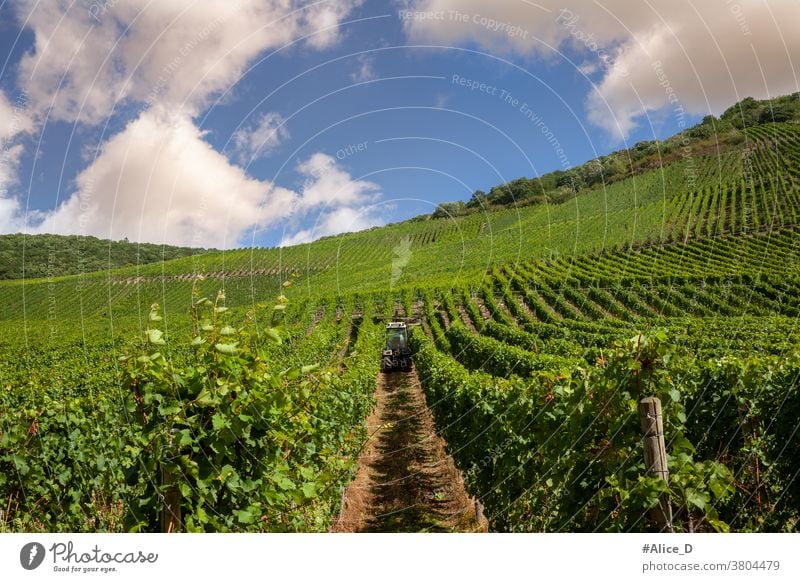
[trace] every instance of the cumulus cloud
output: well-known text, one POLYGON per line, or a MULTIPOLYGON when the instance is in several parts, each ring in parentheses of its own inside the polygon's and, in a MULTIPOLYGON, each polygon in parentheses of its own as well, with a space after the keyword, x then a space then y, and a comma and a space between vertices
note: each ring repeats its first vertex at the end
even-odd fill
POLYGON ((0 233, 16 232, 23 229, 24 225, 19 201, 9 194, 11 188, 18 183, 18 167, 24 151, 24 147, 18 140, 20 135, 31 131, 32 127, 31 121, 25 110, 25 102, 24 97, 12 104, 1 90, 0 92, 0 233))
MULTIPOLYGON (((248 177, 225 157, 204 141, 202 133, 186 115, 149 110, 104 144, 95 161, 76 178, 78 191, 55 210, 46 214, 34 230, 40 232, 92 234, 99 237, 171 244, 225 248, 236 246, 248 230, 273 227, 283 220, 301 215, 313 209, 325 208, 340 221, 345 221, 352 206, 372 200, 379 190, 374 183, 356 180, 336 165, 334 158, 323 154, 315 154, 298 165, 298 170, 304 177, 303 188, 298 192, 248 177)), ((320 232, 332 233, 333 223, 320 232)), ((363 223, 351 221, 354 229, 363 223)))
POLYGON ((286 126, 286 121, 279 113, 269 112, 258 117, 255 122, 236 131, 232 138, 233 146, 242 162, 246 163, 267 155, 275 150, 278 146, 289 138, 290 134, 286 126))
POLYGON ((28 90, 39 111, 44 111, 52 102, 51 119, 97 124, 108 116, 117 102, 128 99, 150 104, 184 108, 193 115, 208 103, 209 97, 235 83, 253 58, 267 49, 281 46, 301 37, 307 37, 306 43, 315 48, 326 48, 339 38, 339 22, 359 1, 353 0, 323 2, 305 8, 299 0, 235 0, 228 2, 213 0, 172 0, 166 3, 147 0, 127 0, 123 2, 73 3, 21 0, 17 8, 20 20, 33 30, 35 37, 34 50, 23 58, 19 70, 19 80, 28 90))
MULTIPOLYGON (((140 105, 124 129, 98 148, 98 154, 76 178, 74 193, 56 209, 38 215, 30 229, 37 232, 82 233, 118 239, 222 247, 235 245, 247 228, 263 228, 291 215, 297 209, 316 205, 301 194, 252 177, 208 144, 194 120, 216 96, 236 83, 252 61, 263 52, 301 39, 301 48, 324 49, 340 39, 339 23, 361 0, 310 2, 303 0, 190 0, 75 3, 22 0, 17 4, 18 20, 34 32, 34 48, 20 60, 17 83, 26 90, 33 118, 99 125, 122 103, 140 105)), ((268 114, 234 136, 233 142, 241 155, 265 153, 288 137, 281 117, 268 114)), ((18 206, 9 198, 0 205, 3 214, 18 216, 18 206)), ((340 179, 342 172, 333 167, 332 178, 320 176, 319 181, 340 179)), ((321 196, 312 189, 314 201, 321 196)))
POLYGON ((293 202, 294 193, 250 178, 204 141, 201 133, 187 116, 162 113, 152 110, 143 114, 103 145, 95 161, 77 176, 77 192, 47 216, 38 227, 39 231, 61 233, 79 232, 114 239, 128 238, 135 241, 227 247, 235 245, 243 230, 253 225, 254 217, 260 215, 263 221, 269 220, 274 208, 293 202))
POLYGON ((23 95, 19 96, 16 102, 12 103, 8 98, 3 91, 0 90, 0 145, 4 146, 17 135, 23 133, 31 131, 33 126, 30 118, 26 110, 27 102, 27 98, 23 95))
POLYGON ((316 213, 316 218, 313 227, 298 230, 292 234, 286 234, 280 242, 281 247, 309 242, 321 237, 360 230, 385 224, 373 204, 380 198, 381 190, 379 185, 369 181, 355 179, 346 171, 337 165, 335 158, 323 153, 316 153, 298 165, 297 171, 306 178, 293 208, 293 219, 295 223, 316 213))
POLYGON ((291 246, 310 242, 322 237, 357 231, 386 224, 381 217, 377 215, 373 207, 367 206, 365 207, 344 207, 321 213, 313 227, 301 230, 291 235, 284 236, 279 246, 291 246))
POLYGON ((794 32, 795 23, 800 21, 800 3, 757 0, 729 0, 714 2, 678 1, 667 3, 630 2, 626 0, 607 0, 589 3, 576 0, 540 0, 536 3, 519 1, 486 3, 481 0, 409 0, 400 13, 406 33, 412 40, 455 44, 474 42, 489 50, 553 58, 557 49, 569 48, 580 53, 579 67, 585 71, 602 71, 602 76, 586 100, 588 120, 620 138, 628 135, 646 113, 668 108, 694 114, 718 113, 745 96, 760 98, 799 91, 796 63, 800 63, 800 39, 794 32))
POLYGON ((24 148, 21 144, 7 145, 4 144, 0 153, 0 197, 4 196, 7 192, 9 187, 17 182, 17 169, 24 150, 24 148))
POLYGON ((19 200, 9 195, 9 189, 18 182, 17 169, 23 150, 23 145, 17 144, 9 147, 4 146, 0 155, 0 233, 11 233, 20 231, 24 229, 24 222, 19 200))
POLYGON ((353 206, 375 201, 380 193, 380 188, 377 184, 363 180, 353 180, 349 173, 337 166, 336 161, 332 156, 322 153, 317 153, 298 165, 298 171, 306 177, 302 190, 302 199, 299 204, 299 210, 308 210, 325 206, 353 206))
POLYGON ((328 2, 310 2, 308 7, 304 11, 302 15, 302 22, 308 30, 307 34, 314 34, 306 40, 313 47, 319 49, 325 49, 336 43, 340 39, 339 23, 347 17, 353 8, 362 4, 364 0, 332 0, 328 2))

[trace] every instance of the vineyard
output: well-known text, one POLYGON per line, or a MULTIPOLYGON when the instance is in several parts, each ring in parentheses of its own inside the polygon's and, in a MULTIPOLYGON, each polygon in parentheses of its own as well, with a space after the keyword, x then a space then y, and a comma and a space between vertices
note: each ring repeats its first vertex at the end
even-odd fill
MULTIPOLYGON (((189 256, 159 263, 46 279, 0 280, 0 531, 330 531, 342 513, 344 492, 359 471, 359 459, 373 436, 366 420, 373 409, 384 333, 382 318, 412 317, 422 322, 411 329, 415 373, 439 436, 492 531, 651 531, 653 507, 668 499, 675 531, 798 531, 800 479, 796 452, 800 443, 800 125, 780 122, 747 129, 740 146, 691 160, 694 181, 687 182, 687 161, 678 161, 593 190, 560 204, 498 210, 445 220, 408 222, 283 249, 246 249, 189 256), (637 403, 651 395, 661 401, 669 478, 665 481, 647 472, 637 403)), ((456 531, 456 520, 431 529, 456 531)))

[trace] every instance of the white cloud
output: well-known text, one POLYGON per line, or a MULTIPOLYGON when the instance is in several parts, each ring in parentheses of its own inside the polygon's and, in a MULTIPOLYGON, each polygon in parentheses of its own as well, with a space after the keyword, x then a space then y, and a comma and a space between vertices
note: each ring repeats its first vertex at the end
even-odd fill
POLYGON ((18 232, 24 229, 24 221, 22 217, 19 201, 9 194, 9 190, 18 183, 18 167, 24 151, 24 147, 17 139, 20 135, 31 131, 32 127, 31 121, 25 110, 25 101, 23 97, 12 104, 1 90, 0 92, 0 233, 18 232))
POLYGON ((290 134, 285 124, 286 120, 278 113, 270 112, 261 115, 254 123, 246 127, 241 128, 235 132, 232 138, 233 146, 242 162, 247 163, 271 153, 282 143, 289 138, 290 134))
POLYGON ((184 109, 193 115, 207 105, 210 97, 236 83, 251 60, 266 49, 279 47, 305 35, 310 35, 305 43, 315 48, 326 48, 339 38, 338 24, 360 0, 331 1, 298 10, 304 4, 297 0, 171 0, 167 2, 132 0, 92 3, 89 8, 83 3, 45 2, 22 0, 17 8, 19 17, 35 34, 35 49, 21 60, 19 82, 28 89, 38 112, 44 111, 52 104, 51 119, 97 124, 108 116, 117 101, 126 99, 184 109))
MULTIPOLYGON (((300 46, 323 49, 340 39, 339 23, 361 0, 334 0, 312 3, 305 0, 171 0, 167 2, 132 0, 89 3, 44 2, 22 0, 17 4, 18 20, 34 32, 34 49, 21 59, 17 83, 26 90, 34 120, 43 121, 47 112, 49 119, 97 125, 106 119, 120 102, 143 106, 125 128, 100 147, 98 156, 76 178, 76 191, 56 209, 39 215, 31 230, 39 232, 82 233, 130 240, 223 247, 235 245, 247 228, 264 228, 291 215, 303 203, 302 194, 252 178, 205 142, 193 118, 207 108, 213 98, 237 83, 249 64, 266 49, 274 49, 305 37, 300 46)), ((242 153, 275 146, 289 134, 275 126, 276 117, 266 117, 237 136, 242 153)), ((7 198, 0 207, 2 213, 18 216, 18 208, 7 198)), ((321 195, 312 190, 315 207, 321 195)))
POLYGON ((585 61, 576 68, 580 73, 584 75, 589 76, 597 72, 601 68, 598 64, 594 62, 585 61))
POLYGON ((17 169, 24 150, 24 148, 21 144, 7 145, 4 144, 0 156, 0 196, 4 195, 9 187, 13 185, 17 182, 17 169))
MULTIPOLYGON (((248 230, 274 228, 280 221, 322 208, 338 217, 337 221, 345 220, 352 206, 372 201, 379 191, 377 185, 365 181, 353 180, 349 174, 336 165, 334 158, 318 153, 298 165, 298 169, 306 178, 302 189, 297 192, 248 177, 235 165, 204 141, 202 132, 183 114, 168 114, 154 109, 146 112, 103 145, 96 160, 77 177, 77 192, 55 210, 44 215, 34 232, 75 233, 90 234, 106 238, 222 248, 237 246, 248 230)), ((367 222, 353 221, 349 228, 359 228, 367 222)), ((330 233, 332 226, 322 229, 330 233)))
POLYGON ((30 132, 32 129, 32 122, 26 110, 27 101, 24 95, 20 96, 15 103, 10 102, 4 92, 0 89, 0 146, 5 146, 16 136, 21 133, 30 132))
POLYGON ((314 226, 283 237, 280 246, 288 246, 309 242, 320 237, 361 230, 386 223, 377 214, 377 207, 372 204, 379 199, 381 191, 379 185, 368 181, 353 179, 349 173, 339 167, 333 157, 323 153, 317 153, 298 165, 298 171, 306 177, 294 208, 296 213, 293 217, 296 224, 301 218, 306 218, 314 212, 318 213, 314 226))
POLYGON ((308 30, 307 34, 314 33, 307 41, 313 48, 324 49, 336 43, 340 37, 339 23, 346 18, 353 9, 362 4, 364 0, 331 0, 327 2, 310 2, 308 7, 303 13, 303 23, 308 30))
POLYGON ((9 189, 17 183, 17 169, 23 150, 23 145, 18 144, 8 147, 4 146, 0 155, 0 234, 24 231, 24 222, 19 200, 9 195, 9 189))
POLYGON ((360 55, 357 60, 358 66, 358 70, 354 71, 350 76, 351 80, 356 83, 361 83, 373 80, 377 77, 374 68, 374 59, 366 55, 360 55))
POLYGON ((292 235, 285 236, 280 242, 280 246, 291 246, 309 242, 325 236, 330 236, 347 232, 352 232, 386 224, 381 217, 377 216, 373 207, 344 207, 320 214, 316 222, 312 228, 301 230, 292 235))
POLYGON ((482 0, 409 0, 403 26, 411 40, 457 44, 474 41, 490 51, 554 57, 552 48, 568 47, 581 53, 580 67, 589 72, 587 60, 595 63, 604 75, 586 101, 588 119, 616 136, 626 136, 646 113, 674 106, 664 84, 668 85, 686 112, 695 114, 718 113, 745 96, 760 98, 799 91, 796 62, 800 63, 800 39, 793 28, 800 19, 800 3, 757 0, 701 2, 686 0, 656 3, 609 0, 591 3, 574 0, 547 0, 486 3, 482 0), (663 75, 658 74, 653 64, 660 62, 663 75))
POLYGON ((298 171, 306 177, 302 190, 302 198, 298 206, 299 210, 307 210, 327 206, 350 206, 361 205, 376 200, 380 193, 380 187, 374 183, 362 180, 353 180, 349 173, 338 167, 335 160, 332 156, 322 153, 316 153, 307 160, 298 165, 298 171))
POLYGON ((235 246, 242 233, 256 221, 266 223, 281 216, 277 210, 293 203, 296 194, 248 177, 202 139, 202 134, 187 116, 169 115, 150 109, 104 144, 96 160, 77 177, 77 192, 45 218, 37 230, 45 232, 90 234, 115 239, 126 237, 135 241, 225 247, 235 246))

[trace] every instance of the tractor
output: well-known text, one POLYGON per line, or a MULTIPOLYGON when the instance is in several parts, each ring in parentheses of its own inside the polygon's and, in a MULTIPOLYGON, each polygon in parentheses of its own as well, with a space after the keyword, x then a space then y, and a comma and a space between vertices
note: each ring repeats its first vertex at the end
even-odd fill
POLYGON ((408 340, 408 330, 406 322, 401 321, 392 321, 387 323, 386 328, 386 342, 382 354, 381 371, 385 373, 396 371, 402 371, 407 372, 411 370, 412 364, 412 355, 408 340))

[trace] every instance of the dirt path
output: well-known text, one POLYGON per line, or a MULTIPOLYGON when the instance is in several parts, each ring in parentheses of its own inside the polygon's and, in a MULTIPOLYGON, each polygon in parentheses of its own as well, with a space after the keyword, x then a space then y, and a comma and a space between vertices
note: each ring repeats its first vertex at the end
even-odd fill
POLYGON ((436 434, 432 414, 428 408, 416 372, 380 374, 377 381, 375 409, 366 422, 371 437, 359 460, 359 467, 355 480, 345 489, 342 511, 331 531, 336 532, 463 532, 487 531, 487 523, 478 504, 465 491, 462 477, 446 450, 444 440, 436 434))
POLYGON ((457 304, 456 309, 460 316, 463 323, 472 333, 477 334, 479 333, 474 323, 466 310, 462 304, 457 304))

